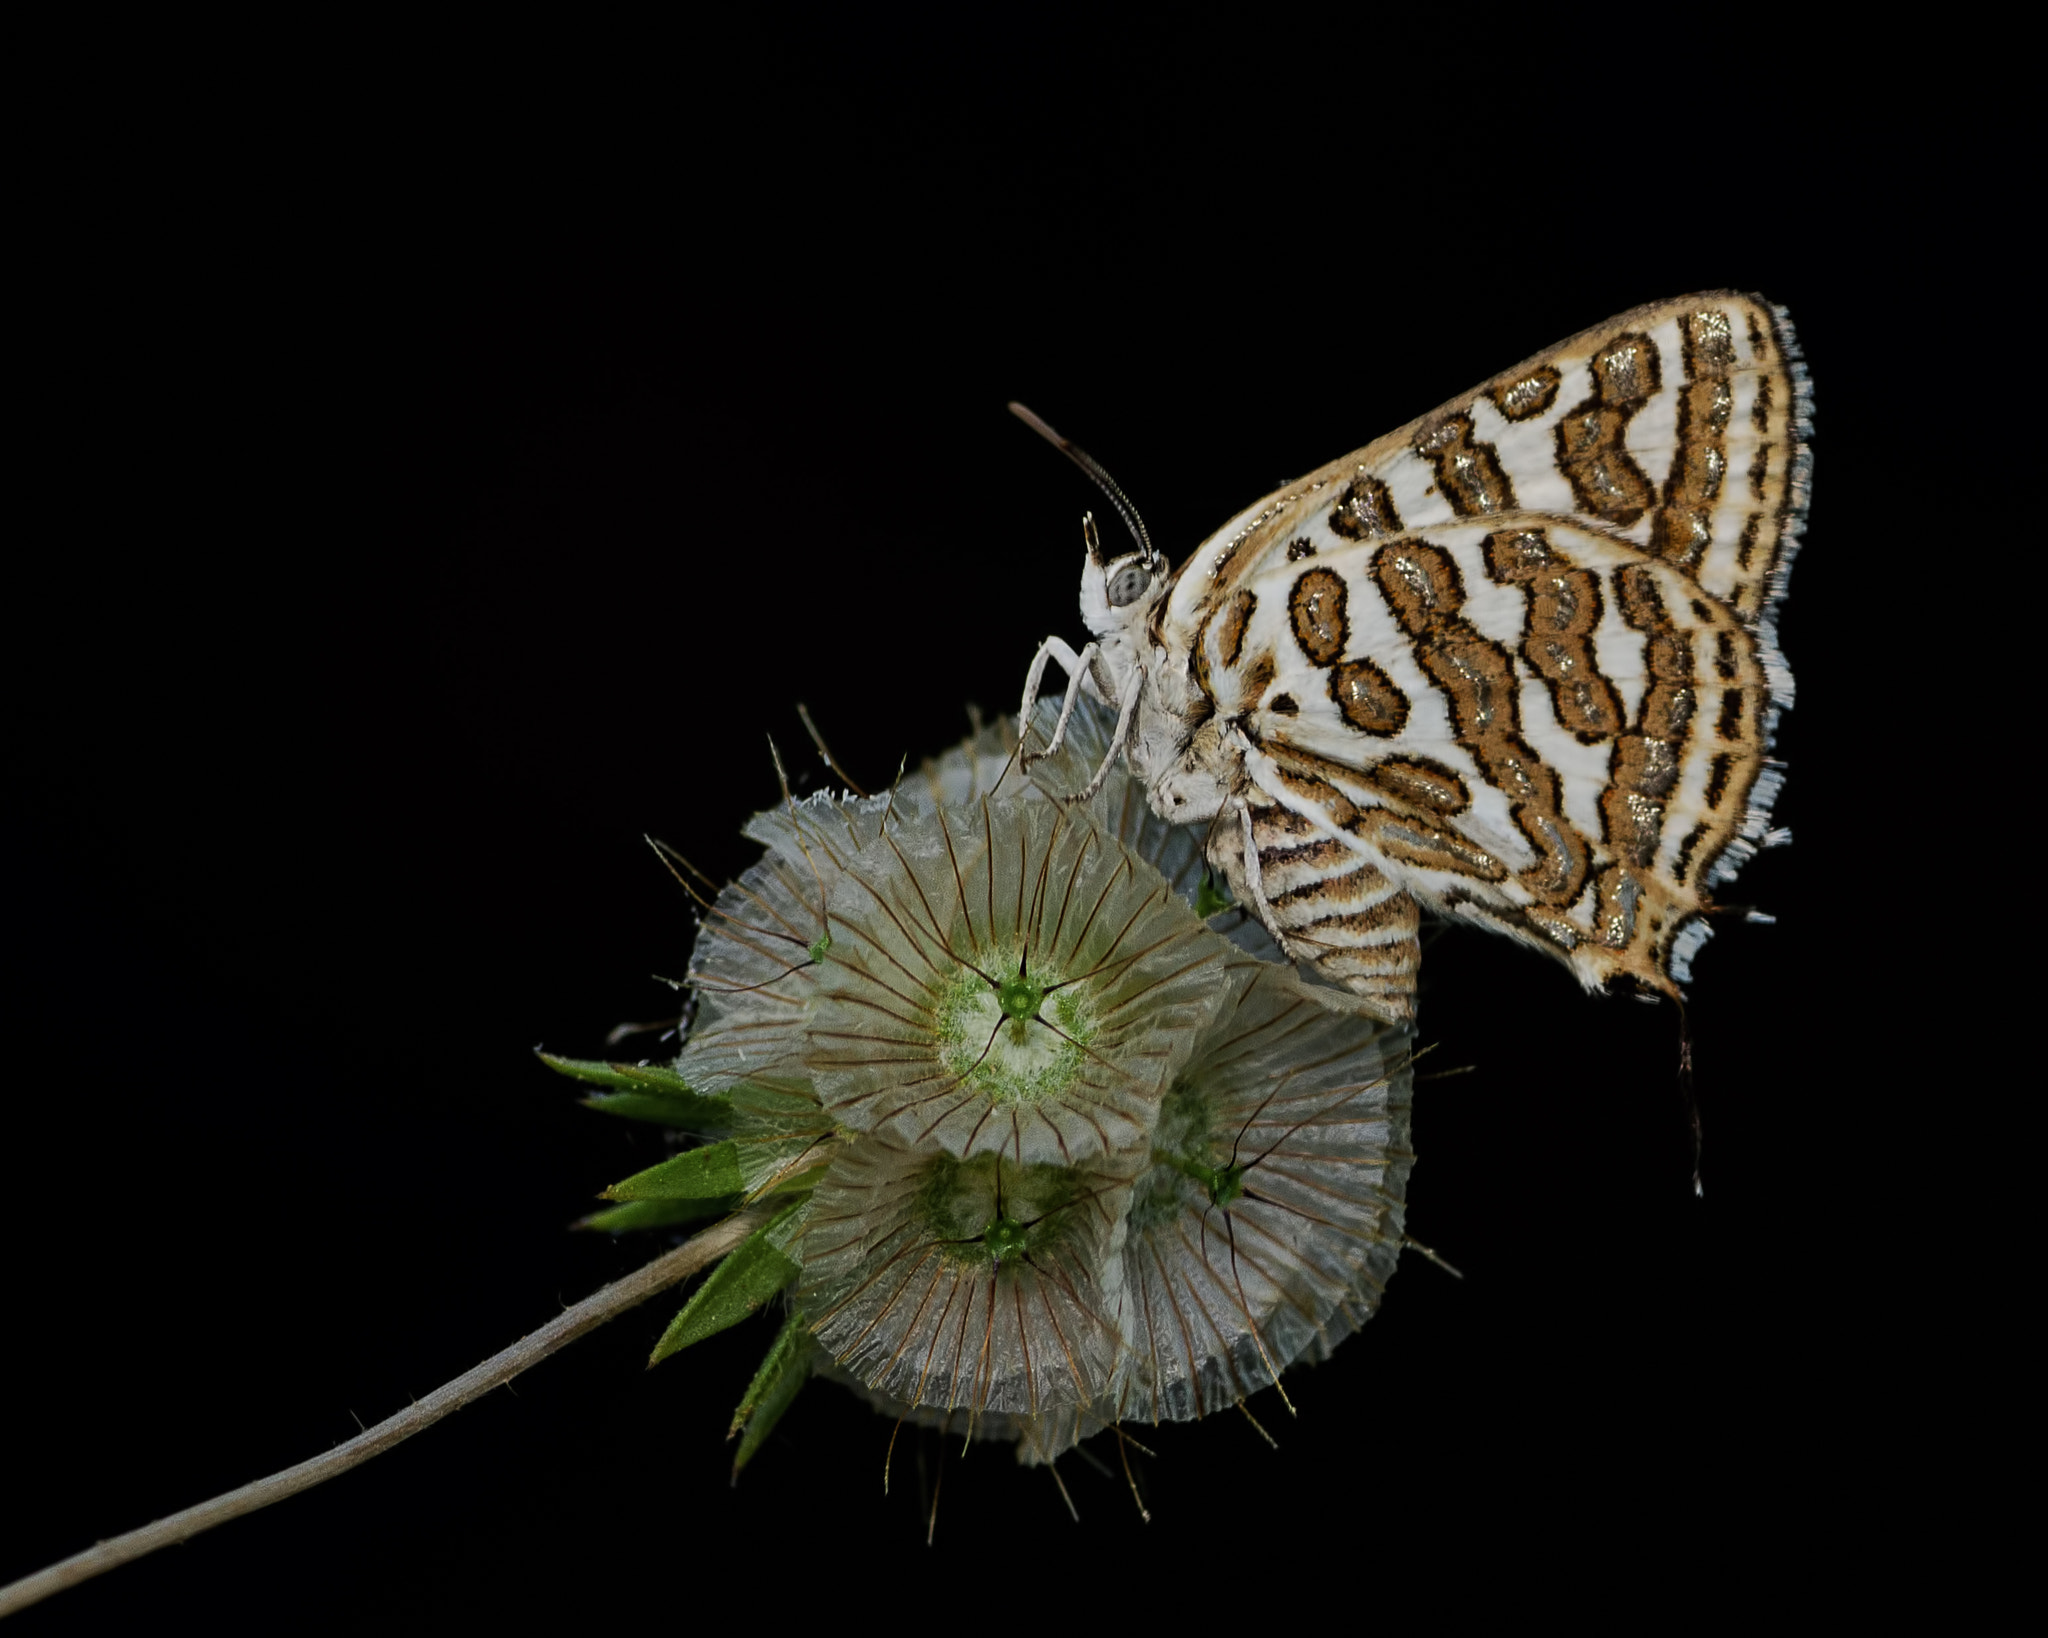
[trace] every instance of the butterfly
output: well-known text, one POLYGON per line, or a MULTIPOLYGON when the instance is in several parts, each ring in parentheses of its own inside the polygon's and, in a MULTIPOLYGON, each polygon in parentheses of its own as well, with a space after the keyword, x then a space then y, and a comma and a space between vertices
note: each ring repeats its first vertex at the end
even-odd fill
POLYGON ((1776 720, 1794 692, 1774 627, 1810 490, 1810 388, 1787 314, 1752 294, 1709 292, 1636 308, 1555 346, 1390 434, 1262 498, 1203 541, 1176 572, 1102 466, 1021 406, 1010 407, 1094 477, 1128 527, 1137 549, 1111 558, 1087 518, 1080 607, 1092 639, 1080 651, 1049 637, 1031 663, 1019 720, 1028 723, 1050 660, 1069 675, 1053 749, 1083 689, 1118 714, 1098 783, 1121 752, 1161 819, 1205 826, 1207 860, 1301 969, 1347 993, 1348 1005, 1393 1021, 1413 1016, 1422 910, 1498 931, 1566 963, 1585 986, 1681 998, 1721 886, 1758 850, 1790 839, 1769 824, 1783 769, 1770 755, 1776 720))

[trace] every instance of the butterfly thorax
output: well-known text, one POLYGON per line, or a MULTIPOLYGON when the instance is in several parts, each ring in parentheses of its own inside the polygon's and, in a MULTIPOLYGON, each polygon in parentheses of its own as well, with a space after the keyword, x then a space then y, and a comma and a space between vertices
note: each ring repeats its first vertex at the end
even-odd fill
POLYGON ((1162 628, 1173 583, 1167 559, 1156 555, 1149 566, 1150 582, 1143 594, 1119 607, 1103 594, 1115 584, 1114 573, 1083 574, 1082 612, 1097 646, 1089 677, 1099 697, 1113 710, 1137 688, 1125 756, 1156 814, 1174 823, 1204 823, 1214 818, 1243 782, 1240 743, 1181 650, 1163 639, 1162 628))
MULTIPOLYGON (((1204 823, 1216 817, 1244 784, 1242 737, 1235 724, 1210 712, 1191 722, 1190 715, 1175 710, 1163 691, 1152 688, 1149 678, 1162 668, 1156 663, 1148 669, 1148 685, 1142 697, 1128 753, 1134 774, 1144 783, 1153 812, 1176 824, 1204 823)), ((1163 649, 1154 653, 1163 660, 1163 649)))

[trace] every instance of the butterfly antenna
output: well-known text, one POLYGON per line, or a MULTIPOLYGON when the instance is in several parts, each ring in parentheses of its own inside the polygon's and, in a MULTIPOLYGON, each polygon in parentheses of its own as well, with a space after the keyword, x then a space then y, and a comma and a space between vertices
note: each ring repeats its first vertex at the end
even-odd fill
POLYGON ((1010 412, 1065 455, 1085 472, 1110 501, 1143 553, 1147 569, 1154 567, 1158 556, 1135 506, 1114 479, 1095 459, 1059 433, 1027 407, 1012 400, 1007 406, 1010 412))

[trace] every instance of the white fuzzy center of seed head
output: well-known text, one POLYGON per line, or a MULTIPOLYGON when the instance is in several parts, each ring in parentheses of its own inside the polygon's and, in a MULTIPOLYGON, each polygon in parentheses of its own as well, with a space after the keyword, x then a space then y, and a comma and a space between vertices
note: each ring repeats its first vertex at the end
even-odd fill
POLYGON ((1062 1094, 1072 1085, 1081 1068, 1084 1055, 1079 1044, 1091 1033, 1069 991, 1027 997, 1016 980, 994 988, 975 974, 964 972, 936 1010, 945 1066, 965 1082, 998 1102, 1035 1102, 1062 1094), (1035 998, 1036 1008, 1020 1004, 1035 998))

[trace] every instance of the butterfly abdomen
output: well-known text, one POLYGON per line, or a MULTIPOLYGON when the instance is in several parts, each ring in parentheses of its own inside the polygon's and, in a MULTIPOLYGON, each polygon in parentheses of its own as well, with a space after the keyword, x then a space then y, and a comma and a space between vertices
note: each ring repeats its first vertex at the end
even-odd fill
POLYGON ((1419 906, 1373 858, 1350 842, 1328 834, 1300 814, 1277 803, 1249 807, 1250 837, 1255 856, 1249 868, 1244 861, 1242 833, 1219 861, 1243 897, 1256 904, 1286 953, 1325 980, 1370 1001, 1375 1012, 1394 1020, 1412 1017, 1418 954, 1419 906))

